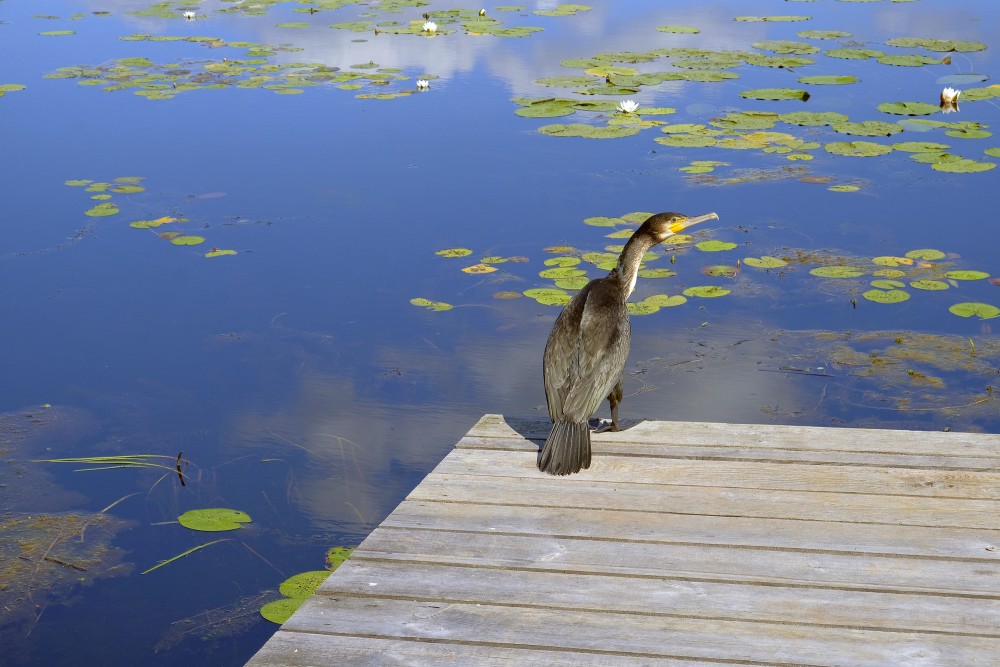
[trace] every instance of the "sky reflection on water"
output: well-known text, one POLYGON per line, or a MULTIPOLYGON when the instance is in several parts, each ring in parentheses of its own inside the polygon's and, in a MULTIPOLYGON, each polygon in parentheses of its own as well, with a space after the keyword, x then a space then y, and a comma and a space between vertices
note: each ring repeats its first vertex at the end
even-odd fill
MULTIPOLYGON (((5 313, 0 362, 9 381, 0 386, 0 412, 21 412, 48 403, 66 411, 68 428, 18 438, 10 460, 132 452, 185 453, 196 479, 187 487, 151 486, 157 477, 114 471, 81 475, 46 467, 61 507, 1 496, 3 511, 99 510, 129 493, 142 492, 113 510, 136 526, 119 538, 139 570, 206 540, 162 523, 194 507, 229 506, 248 511, 256 521, 239 537, 262 558, 233 543, 206 550, 149 575, 100 580, 71 605, 49 607, 30 637, 3 635, 25 651, 14 665, 50 665, 69 655, 110 664, 242 664, 274 628, 263 621, 232 637, 150 654, 172 622, 277 585, 283 574, 321 567, 326 547, 357 544, 451 448, 480 415, 545 416, 540 354, 557 309, 521 300, 496 301, 493 292, 539 286, 545 246, 601 250, 608 230, 581 224, 586 217, 639 211, 719 212, 721 220, 698 234, 741 244, 725 260, 800 249, 861 258, 934 246, 957 254, 963 267, 999 273, 988 213, 995 174, 943 175, 898 153, 876 159, 841 158, 817 151, 808 173, 864 184, 860 193, 840 194, 792 178, 712 187, 685 177, 676 169, 698 159, 728 160, 727 174, 785 166, 782 157, 747 151, 669 149, 655 143, 656 127, 629 138, 599 141, 541 136, 535 129, 554 120, 517 117, 510 97, 566 94, 533 81, 570 72, 558 62, 603 52, 676 46, 747 50, 759 39, 793 39, 802 28, 847 29, 862 44, 908 35, 984 41, 987 51, 954 55, 952 65, 905 68, 818 57, 809 73, 858 74, 861 84, 818 88, 806 108, 841 111, 858 120, 882 118, 875 105, 892 99, 935 102, 941 74, 994 71, 998 6, 992 2, 816 2, 600 3, 576 17, 503 16, 513 24, 544 26, 545 31, 524 39, 358 34, 326 27, 362 13, 356 7, 310 16, 279 4, 263 18, 213 14, 190 22, 130 17, 140 1, 48 3, 46 13, 109 10, 113 16, 75 21, 34 19, 35 3, 3 0, 0 11, 0 83, 25 82, 29 89, 0 98, 4 135, 4 237, 0 257, 5 313), (296 44, 304 51, 275 55, 273 62, 320 62, 341 67, 368 62, 436 76, 429 92, 393 100, 357 100, 352 92, 323 85, 292 97, 241 89, 194 91, 163 102, 42 77, 59 67, 143 56, 162 62, 244 56, 191 43, 119 42, 134 31, 296 44), (189 230, 241 254, 213 261, 127 226, 132 219, 184 214, 189 230), (88 220, 89 195, 63 181, 141 175, 148 192, 121 198, 121 215, 88 220), (469 247, 475 254, 530 258, 481 278, 433 254, 446 247, 469 247), (735 23, 733 15, 809 13, 805 23, 735 23), (416 296, 452 302, 456 309, 434 314, 407 303, 416 296), (664 24, 696 25, 699 36, 655 33, 664 24), (314 21, 303 31, 275 28, 280 21, 314 21), (38 31, 76 29, 71 37, 41 37, 38 31)), ((634 318, 623 418, 998 430, 1000 421, 992 405, 957 411, 996 380, 997 343, 989 322, 954 318, 934 295, 919 294, 898 307, 866 303, 850 285, 808 278, 805 267, 783 276, 745 270, 729 284, 735 294, 634 318), (944 389, 916 385, 904 375, 860 376, 841 360, 892 346, 893 332, 876 342, 859 339, 872 330, 976 339, 983 367, 953 363, 944 389)), ((800 103, 742 101, 741 89, 794 84, 799 73, 741 66, 741 78, 722 83, 665 82, 634 95, 641 105, 677 107, 668 122, 699 122, 738 109, 787 110, 800 103)), ((676 282, 639 281, 636 299, 698 283, 700 266, 723 259, 678 251, 676 282)), ((997 104, 972 102, 950 118, 997 124, 997 104)), ((955 292, 998 303, 990 287, 969 284, 955 292)), ((997 142, 954 140, 965 155, 997 142)), ((826 129, 806 132, 820 142, 844 140, 826 129)))

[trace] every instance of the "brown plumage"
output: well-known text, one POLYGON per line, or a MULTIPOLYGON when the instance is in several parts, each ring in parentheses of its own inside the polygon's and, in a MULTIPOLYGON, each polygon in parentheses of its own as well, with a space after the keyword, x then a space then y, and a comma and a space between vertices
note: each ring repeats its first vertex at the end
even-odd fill
POLYGON ((573 297, 557 318, 545 347, 543 365, 544 383, 549 413, 554 426, 538 456, 538 469, 556 475, 567 475, 589 467, 591 460, 590 432, 587 422, 606 396, 610 404, 612 417, 611 430, 618 430, 618 406, 622 397, 622 376, 630 345, 630 324, 626 303, 634 288, 643 255, 652 247, 686 227, 718 217, 715 212, 691 218, 678 213, 659 213, 648 218, 633 234, 620 255, 617 266, 604 278, 592 280, 573 297))

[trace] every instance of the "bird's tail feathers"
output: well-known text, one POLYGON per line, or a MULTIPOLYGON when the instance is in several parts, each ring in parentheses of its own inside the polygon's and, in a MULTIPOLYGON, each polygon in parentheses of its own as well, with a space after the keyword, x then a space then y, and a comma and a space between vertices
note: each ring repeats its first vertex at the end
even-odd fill
POLYGON ((591 461, 591 445, 589 425, 585 422, 560 422, 554 424, 546 441, 539 453, 537 462, 539 470, 555 475, 565 475, 575 473, 583 469, 589 468, 591 461))

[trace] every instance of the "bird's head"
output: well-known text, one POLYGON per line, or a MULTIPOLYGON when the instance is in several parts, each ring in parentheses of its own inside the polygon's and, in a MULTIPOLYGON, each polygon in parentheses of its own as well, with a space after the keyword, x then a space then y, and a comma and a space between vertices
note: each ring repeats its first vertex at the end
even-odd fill
POLYGON ((654 237, 657 243, 663 242, 671 236, 689 227, 711 219, 719 219, 718 215, 713 212, 697 216, 690 217, 683 214, 673 212, 657 213, 647 219, 637 231, 637 235, 644 232, 654 237))

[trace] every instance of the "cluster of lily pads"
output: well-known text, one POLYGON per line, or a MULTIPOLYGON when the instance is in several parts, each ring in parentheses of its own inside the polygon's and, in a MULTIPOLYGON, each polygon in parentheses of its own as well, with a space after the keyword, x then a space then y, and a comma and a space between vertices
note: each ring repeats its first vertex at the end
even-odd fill
MULTIPOLYGON (((538 85, 571 89, 578 97, 520 97, 513 100, 518 106, 514 113, 524 117, 551 118, 592 114, 589 122, 555 123, 538 127, 540 134, 594 138, 614 138, 634 135, 648 128, 659 128, 664 135, 655 140, 661 145, 680 148, 758 149, 783 155, 789 160, 811 160, 811 151, 822 148, 831 154, 858 157, 885 155, 895 150, 910 153, 914 159, 946 172, 972 172, 992 170, 997 164, 980 156, 964 157, 949 152, 950 146, 942 143, 909 141, 889 145, 867 140, 818 142, 789 132, 797 127, 814 128, 827 126, 836 133, 867 137, 888 137, 907 130, 922 132, 939 129, 952 138, 970 139, 991 137, 987 124, 973 121, 944 121, 922 118, 943 111, 939 105, 916 101, 883 102, 874 107, 881 113, 905 119, 852 121, 846 114, 831 111, 809 112, 735 111, 697 123, 670 123, 658 117, 677 113, 670 107, 642 107, 629 100, 618 100, 667 81, 722 82, 740 78, 733 69, 746 66, 796 70, 816 63, 811 56, 823 50, 811 42, 764 40, 752 43, 756 51, 731 50, 715 51, 691 47, 669 47, 650 50, 607 53, 561 61, 564 67, 582 70, 580 74, 546 77, 535 81, 538 85), (649 64, 670 58, 671 70, 649 71, 649 64), (586 97, 599 95, 615 98, 591 100, 586 97), (643 71, 632 65, 644 64, 643 71), (774 130, 781 123, 783 131, 774 130)), ((871 59, 890 66, 905 67, 950 62, 950 56, 918 54, 893 54, 869 48, 832 48, 822 54, 832 59, 871 59)), ((987 48, 980 42, 923 38, 888 39, 886 45, 897 48, 922 48, 935 53, 972 52, 987 48)), ((743 99, 808 101, 813 96, 807 88, 752 88, 739 93, 743 99)), ((853 75, 800 75, 798 82, 807 86, 849 85, 860 80, 853 75)), ((967 88, 961 91, 962 103, 1000 98, 1000 85, 967 88)), ((850 33, 839 31, 805 30, 797 34, 806 39, 822 40, 849 37, 850 33)), ((988 78, 974 73, 942 77, 939 83, 980 83, 988 78)), ((694 34, 699 29, 685 26, 660 26, 658 31, 694 34)), ((735 20, 804 20, 809 17, 739 17, 735 20)), ((1000 149, 990 146, 982 154, 996 158, 1000 149)))
MULTIPOLYGON (((896 304, 908 300, 913 292, 943 292, 965 283, 990 279, 990 274, 982 271, 959 269, 945 252, 934 249, 914 249, 901 256, 881 256, 868 259, 849 259, 791 250, 780 254, 743 257, 728 263, 710 263, 700 268, 701 275, 729 280, 742 273, 744 267, 786 275, 801 266, 813 265, 808 274, 822 279, 841 279, 870 277, 869 289, 858 286, 861 297, 875 303, 896 304)), ((544 261, 545 268, 536 275, 552 284, 517 292, 505 291, 494 294, 497 299, 513 299, 526 296, 544 305, 564 306, 574 293, 589 282, 591 269, 606 273, 616 266, 623 245, 614 244, 597 251, 585 251, 567 246, 554 246, 543 249, 552 256, 544 261)), ((740 247, 736 242, 714 239, 697 240, 695 235, 678 234, 669 238, 665 244, 647 252, 639 272, 641 279, 669 279, 678 275, 673 267, 680 253, 692 249, 706 253, 729 252, 740 247)), ((688 286, 673 293, 661 292, 627 304, 632 315, 652 314, 663 308, 683 305, 691 298, 716 298, 731 294, 733 290, 724 283, 688 286)), ((596 216, 585 219, 584 224, 614 229, 605 238, 626 239, 652 214, 648 212, 630 212, 618 217, 596 216)), ((1000 308, 983 302, 955 301, 947 309, 956 316, 989 319, 1000 315, 1000 308)), ((489 256, 461 268, 464 273, 481 274, 497 271, 500 264, 526 260, 521 257, 508 258, 489 256)), ((450 304, 417 297, 410 303, 436 311, 446 311, 454 307, 450 304)), ((437 251, 438 256, 453 259, 469 258, 474 252, 467 248, 451 248, 437 251)), ((1000 284, 1000 279, 991 279, 992 284, 1000 284)))
MULTIPOLYGON (((106 92, 130 90, 135 94, 154 100, 169 99, 185 91, 236 88, 263 88, 279 94, 299 94, 309 87, 333 84, 344 90, 370 89, 358 94, 359 98, 383 99, 412 94, 416 90, 410 89, 390 93, 376 92, 382 87, 410 79, 398 68, 381 68, 373 62, 352 65, 349 71, 318 63, 274 63, 267 59, 279 52, 289 52, 301 50, 287 45, 279 46, 248 42, 227 42, 216 37, 196 36, 183 37, 164 35, 136 34, 121 38, 127 41, 181 41, 199 44, 212 49, 224 47, 246 49, 246 57, 241 59, 191 60, 172 63, 156 63, 144 57, 119 58, 100 65, 63 67, 44 76, 50 78, 78 79, 78 85, 99 86, 106 92)), ((421 76, 422 80, 437 78, 426 74, 421 76)))
MULTIPOLYGON (((141 184, 143 177, 127 176, 104 182, 82 179, 67 180, 63 184, 73 187, 80 187, 91 194, 91 199, 99 202, 84 212, 87 216, 97 218, 120 214, 120 206, 113 201, 113 194, 126 195, 142 193, 146 190, 141 184)), ((156 232, 157 237, 167 240, 174 246, 192 246, 204 244, 206 240, 203 236, 185 234, 178 231, 156 232)), ((132 221, 129 226, 136 229, 153 230, 166 224, 188 222, 187 218, 166 215, 155 219, 132 221)), ((235 250, 214 247, 204 255, 208 258, 238 254, 235 250)))
POLYGON ((0 84, 0 97, 6 96, 6 93, 12 92, 16 92, 24 90, 28 86, 21 84, 0 84))
POLYGON ((336 570, 346 560, 355 549, 343 547, 331 547, 326 554, 326 569, 300 573, 288 578, 279 585, 279 591, 284 597, 261 606, 260 615, 267 620, 279 624, 285 623, 291 616, 316 590, 327 578, 331 572, 336 570))

